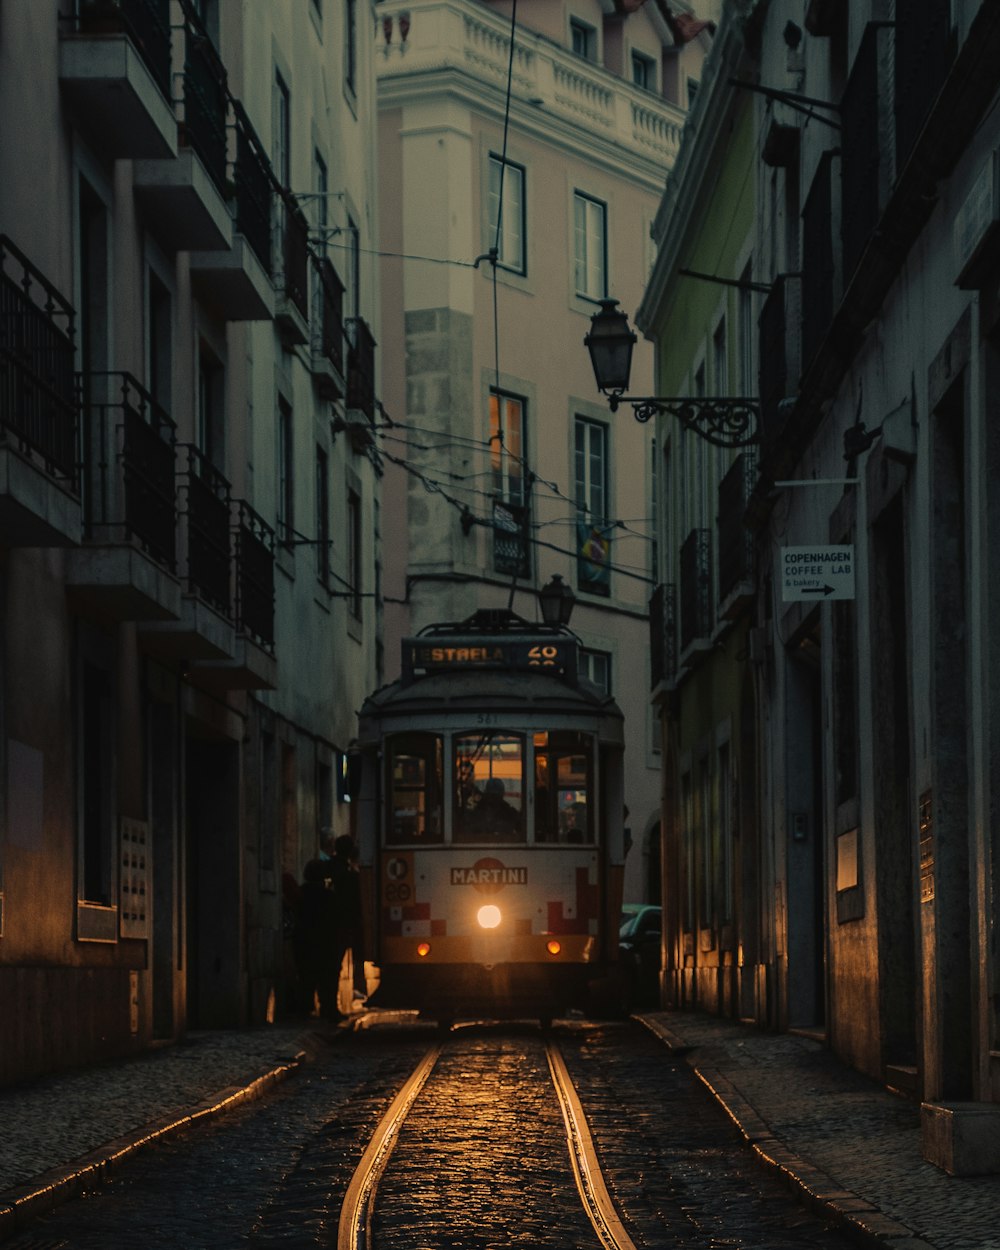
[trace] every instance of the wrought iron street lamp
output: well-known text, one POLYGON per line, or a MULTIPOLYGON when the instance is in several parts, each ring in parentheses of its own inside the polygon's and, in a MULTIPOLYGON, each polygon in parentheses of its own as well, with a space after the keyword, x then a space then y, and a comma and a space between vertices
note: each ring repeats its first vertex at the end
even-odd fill
POLYGON ((572 589, 562 581, 561 575, 553 574, 550 580, 538 593, 538 597, 543 619, 548 626, 556 627, 568 625, 576 599, 572 589))
POLYGON ((627 316, 617 308, 617 300, 603 298, 599 311, 592 316, 590 333, 583 340, 590 354, 598 389, 607 396, 612 412, 616 411, 621 401, 630 404, 638 421, 647 422, 656 415, 668 414, 677 418, 685 429, 691 429, 702 438, 718 446, 732 448, 746 446, 757 441, 756 425, 759 415, 759 400, 745 397, 635 397, 626 395, 630 374, 632 350, 637 338, 629 326, 627 316))

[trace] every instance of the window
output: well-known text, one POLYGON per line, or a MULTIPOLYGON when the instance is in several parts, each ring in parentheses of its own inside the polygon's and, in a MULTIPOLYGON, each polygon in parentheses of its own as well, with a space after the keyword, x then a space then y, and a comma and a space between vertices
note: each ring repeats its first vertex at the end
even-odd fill
POLYGON ((281 397, 278 404, 277 491, 277 528, 279 541, 290 544, 293 536, 294 513, 293 426, 291 406, 281 397))
POLYGON ((357 54, 357 41, 356 0, 345 0, 345 47, 344 54, 345 60, 344 67, 345 83, 349 91, 354 94, 356 90, 357 54))
POLYGON ((315 492, 316 514, 316 533, 317 575, 323 586, 329 588, 330 578, 330 536, 329 513, 329 481, 328 458, 326 451, 317 445, 316 454, 316 488, 315 492))
POLYGON ((498 262, 503 268, 523 274, 526 270, 525 247, 525 216, 524 193, 525 170, 521 167, 491 155, 489 159, 489 186, 488 190, 489 222, 488 247, 497 246, 498 262))
POLYGON ((570 18, 571 45, 573 53, 590 61, 597 61, 597 33, 595 28, 575 18, 570 18))
POLYGON ((587 735, 572 731, 537 732, 534 737, 534 772, 535 841, 545 843, 592 843, 594 839, 594 824, 590 797, 592 789, 592 739, 587 735))
POLYGON ((608 453, 607 426, 601 423, 578 417, 575 422, 574 472, 575 476, 575 501, 578 509, 577 522, 578 555, 577 576, 580 589, 605 596, 610 593, 609 561, 610 549, 610 529, 608 525, 608 453))
POLYGON ((592 683, 606 695, 611 695, 611 656, 609 652, 586 649, 581 649, 578 656, 579 670, 581 676, 592 683))
POLYGON ((291 129, 289 89, 280 72, 276 71, 274 81, 272 151, 274 172, 282 187, 289 188, 291 176, 290 167, 290 139, 291 129))
POLYGON ((576 293, 593 300, 598 300, 607 296, 606 205, 577 191, 574 195, 574 248, 576 293))
POLYGON ((112 706, 111 679, 108 671, 84 658, 80 666, 79 691, 78 785, 79 789, 79 872, 78 897, 84 901, 108 907, 114 903, 114 863, 113 850, 114 816, 112 806, 113 785, 112 706))
POLYGON ((529 551, 527 535, 528 509, 525 475, 525 400, 502 391, 490 394, 490 434, 490 464, 494 497, 493 513, 494 535, 494 570, 505 575, 527 576, 530 568, 529 551))
POLYGON ((719 920, 724 923, 732 921, 734 906, 733 801, 729 743, 724 743, 718 749, 718 814, 719 860, 719 920))
POLYGON ((739 374, 740 396, 747 397, 757 393, 752 377, 753 357, 752 349, 753 315, 752 266, 749 261, 741 274, 738 301, 739 327, 739 356, 737 364, 739 374))
POLYGON ((463 843, 506 843, 523 841, 525 836, 524 807, 524 740, 522 736, 496 732, 456 735, 453 746, 454 784, 453 841, 463 843))
POLYGON ((692 108, 697 92, 699 83, 697 79, 687 78, 687 101, 688 109, 692 108))
POLYGON ((173 333, 171 293, 151 268, 148 273, 147 362, 147 386, 154 399, 169 413, 171 401, 172 341, 173 333))
POLYGON ((443 745, 440 736, 424 733, 413 733, 392 737, 387 744, 387 792, 388 798, 385 835, 387 843, 421 844, 443 841, 443 745))
POLYGON ((203 342, 199 351, 196 444, 207 462, 222 471, 225 460, 224 435, 224 374, 221 364, 203 342))
POLYGON ((354 340, 354 319, 360 317, 360 244, 359 229, 352 216, 348 215, 346 226, 344 230, 346 255, 345 259, 346 269, 346 285, 344 295, 344 316, 347 321, 347 330, 353 344, 354 340))
POLYGON ((635 85, 646 90, 656 90, 656 65, 653 59, 634 50, 631 55, 632 80, 635 85))
MULTIPOLYGON (((313 159, 313 188, 315 200, 314 224, 317 238, 316 247, 316 255, 321 258, 326 257, 327 253, 328 221, 328 172, 326 164, 319 150, 314 150, 313 159)), ((310 269, 310 276, 312 287, 312 322, 316 338, 322 346, 324 320, 323 287, 318 264, 311 264, 310 269)))
POLYGON ((719 322, 713 335, 713 371, 715 394, 723 397, 729 393, 726 333, 726 324, 724 316, 719 322))
POLYGON ((347 579, 351 596, 348 602, 352 615, 360 620, 362 613, 362 524, 360 495, 355 490, 349 490, 347 501, 347 546, 348 558, 347 579))

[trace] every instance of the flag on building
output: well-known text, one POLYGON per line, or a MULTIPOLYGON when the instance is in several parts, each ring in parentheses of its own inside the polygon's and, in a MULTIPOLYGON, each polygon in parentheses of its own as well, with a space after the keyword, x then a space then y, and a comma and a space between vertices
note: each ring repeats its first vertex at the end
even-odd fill
POLYGON ((579 518, 577 524, 578 576, 580 584, 586 589, 604 591, 608 590, 610 579, 610 550, 611 528, 599 526, 584 518, 579 518))

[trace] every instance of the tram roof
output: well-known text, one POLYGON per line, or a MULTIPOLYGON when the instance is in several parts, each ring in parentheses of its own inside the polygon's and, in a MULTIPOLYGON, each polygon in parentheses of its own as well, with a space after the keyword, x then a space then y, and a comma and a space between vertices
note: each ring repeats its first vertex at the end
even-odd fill
POLYGON ((406 681, 400 679, 376 691, 365 700, 360 712, 361 720, 389 715, 393 718, 430 713, 443 714, 467 710, 521 713, 528 722, 540 715, 560 712, 573 716, 620 722, 624 716, 614 699, 582 677, 572 682, 558 676, 525 671, 477 670, 453 672, 435 672, 406 681))

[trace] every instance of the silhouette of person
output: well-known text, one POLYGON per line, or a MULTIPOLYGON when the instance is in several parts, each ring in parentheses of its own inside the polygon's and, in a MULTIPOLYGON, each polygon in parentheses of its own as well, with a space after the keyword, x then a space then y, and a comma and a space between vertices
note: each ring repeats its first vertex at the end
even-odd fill
POLYGON ((325 884, 323 864, 315 858, 305 865, 303 883, 298 891, 293 946, 304 1008, 311 1012, 314 999, 318 1000, 319 1014, 326 1020, 337 1020, 342 1016, 337 1007, 337 990, 339 962, 335 962, 337 946, 337 922, 335 897, 325 884))
POLYGON ((334 853, 331 868, 331 878, 335 915, 335 927, 334 962, 338 983, 344 955, 351 951, 353 970, 353 996, 356 1001, 366 1001, 367 992, 364 969, 364 934, 363 909, 360 874, 357 863, 357 849, 353 838, 347 833, 336 838, 333 845, 334 853))

